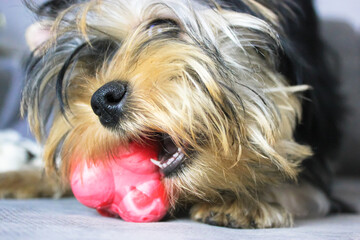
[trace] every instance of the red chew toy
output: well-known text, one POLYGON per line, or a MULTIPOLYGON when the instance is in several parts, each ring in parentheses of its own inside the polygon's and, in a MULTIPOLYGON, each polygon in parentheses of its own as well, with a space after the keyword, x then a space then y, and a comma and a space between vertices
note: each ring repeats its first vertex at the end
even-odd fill
POLYGON ((83 204, 89 207, 94 208, 102 215, 107 216, 119 216, 126 221, 135 222, 147 222, 158 221, 162 219, 166 213, 168 208, 168 203, 161 177, 158 167, 151 163, 150 159, 157 159, 157 146, 151 145, 144 146, 132 142, 127 150, 121 149, 113 161, 104 164, 99 161, 96 165, 83 163, 76 166, 71 176, 71 187, 76 198, 83 204))

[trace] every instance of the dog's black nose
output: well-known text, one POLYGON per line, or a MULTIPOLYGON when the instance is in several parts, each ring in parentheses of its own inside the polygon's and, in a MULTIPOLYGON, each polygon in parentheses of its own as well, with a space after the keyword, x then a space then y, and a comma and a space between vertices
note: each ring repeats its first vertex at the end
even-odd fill
POLYGON ((118 123, 121 116, 123 112, 123 106, 125 101, 127 90, 127 83, 120 81, 113 81, 104 85, 97 90, 93 95, 91 99, 91 106, 94 112, 99 118, 102 125, 106 127, 115 127, 118 123))

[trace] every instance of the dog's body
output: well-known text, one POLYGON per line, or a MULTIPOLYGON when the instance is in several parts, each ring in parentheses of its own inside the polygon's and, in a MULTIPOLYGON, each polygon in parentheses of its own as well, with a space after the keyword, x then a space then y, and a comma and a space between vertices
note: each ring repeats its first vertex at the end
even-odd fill
MULTIPOLYGON (((23 109, 28 112, 29 122, 36 136, 45 145, 44 160, 51 176, 61 159, 60 170, 66 179, 76 156, 95 161, 102 159, 120 145, 125 146, 130 141, 157 141, 160 147, 159 162, 155 162, 165 174, 164 181, 173 209, 190 206, 191 217, 196 220, 223 226, 247 228, 279 227, 292 225, 293 216, 325 215, 337 207, 331 199, 329 160, 339 142, 339 125, 342 115, 341 100, 337 92, 337 84, 326 63, 324 47, 319 37, 317 19, 310 0, 230 0, 226 1, 146 0, 60 1, 49 1, 38 9, 38 13, 45 16, 47 24, 52 26, 51 38, 35 51, 28 68, 28 80, 24 93, 23 109)), ((55 183, 40 189, 34 189, 28 196, 38 196, 42 190, 53 191, 55 183)), ((8 184, 7 191, 19 191, 8 184)), ((7 189, 0 183, 0 192, 7 189)), ((31 184, 24 181, 23 189, 31 184)))

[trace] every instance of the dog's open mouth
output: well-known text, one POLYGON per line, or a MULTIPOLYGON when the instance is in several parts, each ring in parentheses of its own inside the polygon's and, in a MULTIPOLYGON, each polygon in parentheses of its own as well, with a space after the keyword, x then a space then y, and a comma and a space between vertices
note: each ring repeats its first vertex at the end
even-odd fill
POLYGON ((159 147, 158 160, 151 159, 151 162, 158 166, 161 170, 165 176, 168 176, 180 169, 180 168, 184 162, 186 156, 185 152, 181 148, 177 147, 169 135, 165 134, 161 134, 159 143, 159 147))

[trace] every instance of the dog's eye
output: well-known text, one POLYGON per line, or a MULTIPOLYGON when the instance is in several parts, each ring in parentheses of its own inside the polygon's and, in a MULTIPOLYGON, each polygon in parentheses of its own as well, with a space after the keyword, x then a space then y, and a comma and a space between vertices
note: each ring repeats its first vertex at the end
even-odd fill
POLYGON ((149 28, 158 26, 162 25, 167 26, 165 25, 172 27, 177 27, 178 25, 174 20, 168 19, 156 19, 151 22, 150 21, 149 28))
POLYGON ((164 33, 169 34, 174 37, 178 36, 180 29, 178 25, 174 20, 168 19, 157 19, 150 22, 150 24, 148 26, 148 34, 151 36, 158 34, 164 33))

